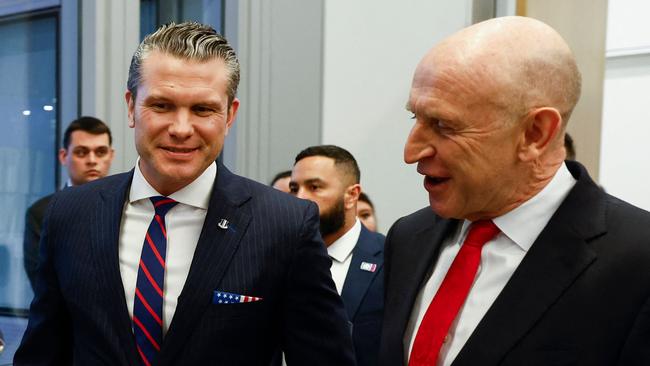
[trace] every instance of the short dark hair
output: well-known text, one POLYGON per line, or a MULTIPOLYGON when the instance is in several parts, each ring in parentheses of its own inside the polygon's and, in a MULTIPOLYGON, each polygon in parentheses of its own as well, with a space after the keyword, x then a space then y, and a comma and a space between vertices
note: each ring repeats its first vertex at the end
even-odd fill
POLYGON ((63 148, 67 150, 70 144, 71 136, 74 131, 83 131, 95 135, 108 134, 109 145, 112 145, 112 137, 111 132, 109 128, 105 123, 98 119, 94 117, 87 116, 83 116, 73 121, 72 121, 65 131, 63 139, 63 148))
POLYGON ((279 180, 284 178, 291 177, 291 170, 288 170, 284 171, 277 173, 271 181, 269 185, 272 186, 279 180))
POLYGON ((358 201, 366 202, 374 211, 374 206, 372 202, 369 198, 367 194, 363 192, 361 192, 359 196, 358 201))
POLYGON ((360 171, 357 162, 351 153, 341 147, 333 145, 321 145, 317 146, 312 146, 303 150, 296 156, 294 165, 299 161, 305 158, 315 156, 321 156, 333 159, 336 166, 343 168, 343 172, 353 178, 353 184, 358 184, 360 181, 360 171))
POLYGON ((565 146, 566 154, 566 159, 569 160, 575 160, 576 157, 575 148, 574 144, 573 139, 569 134, 570 133, 565 133, 564 148, 565 146))

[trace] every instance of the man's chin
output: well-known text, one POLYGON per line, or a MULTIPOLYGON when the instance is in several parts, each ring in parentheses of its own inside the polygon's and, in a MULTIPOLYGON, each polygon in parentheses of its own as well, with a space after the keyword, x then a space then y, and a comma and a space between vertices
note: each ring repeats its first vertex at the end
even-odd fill
POLYGON ((193 169, 189 170, 180 168, 182 169, 176 169, 164 171, 158 176, 161 181, 163 185, 172 187, 181 188, 191 183, 199 177, 205 170, 198 171, 200 170, 193 169))
POLYGON ((458 212, 451 207, 450 207, 448 203, 433 199, 430 195, 429 198, 429 205, 433 212, 439 216, 446 219, 450 219, 457 218, 458 212))
POLYGON ((73 185, 77 186, 80 185, 91 182, 100 178, 102 177, 93 175, 91 176, 84 176, 81 181, 76 181, 72 180, 73 185))

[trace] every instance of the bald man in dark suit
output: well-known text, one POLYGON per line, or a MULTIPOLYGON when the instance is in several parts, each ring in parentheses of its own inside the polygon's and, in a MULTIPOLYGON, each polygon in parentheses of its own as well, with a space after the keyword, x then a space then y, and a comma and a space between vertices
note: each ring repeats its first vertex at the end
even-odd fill
POLYGON ((532 18, 502 17, 475 24, 443 40, 425 55, 415 71, 407 106, 415 120, 404 150, 404 161, 416 164, 429 197, 429 206, 397 221, 387 235, 385 256, 386 300, 379 361, 383 366, 468 365, 596 365, 650 365, 650 214, 601 191, 581 164, 565 161, 564 136, 567 123, 579 98, 581 81, 575 58, 563 38, 549 26, 532 18))

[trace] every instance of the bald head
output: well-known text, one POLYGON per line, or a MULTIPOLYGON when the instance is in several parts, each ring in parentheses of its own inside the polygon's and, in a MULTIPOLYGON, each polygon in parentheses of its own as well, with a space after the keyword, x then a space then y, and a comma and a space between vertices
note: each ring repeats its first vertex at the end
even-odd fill
POLYGON ((524 17, 502 17, 488 20, 471 26, 452 35, 430 50, 420 64, 418 69, 431 64, 462 74, 467 82, 467 87, 474 88, 474 93, 484 101, 520 116, 532 108, 544 106, 557 109, 566 123, 579 98, 581 85, 581 77, 573 55, 568 45, 556 31, 541 21, 524 17))
POLYGON ((573 55, 565 41, 552 28, 536 20, 520 17, 504 17, 483 22, 464 29, 444 40, 427 53, 415 71, 407 107, 414 115, 415 120, 404 149, 404 162, 418 164, 418 172, 425 176, 425 186, 432 209, 441 216, 473 220, 494 218, 508 212, 529 199, 546 186, 564 161, 563 130, 580 95, 580 75, 573 55))

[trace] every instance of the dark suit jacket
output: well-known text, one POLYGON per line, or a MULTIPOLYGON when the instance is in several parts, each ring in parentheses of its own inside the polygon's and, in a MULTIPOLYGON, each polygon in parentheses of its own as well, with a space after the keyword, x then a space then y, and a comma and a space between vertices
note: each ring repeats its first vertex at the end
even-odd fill
MULTIPOLYGON (((330 261, 318 230, 318 208, 312 203, 297 199, 268 187, 233 174, 220 164, 206 218, 185 284, 169 329, 165 336, 157 365, 268 365, 273 351, 281 345, 291 363, 305 365, 354 365, 354 354, 344 309, 329 272, 330 261), (216 305, 211 302, 214 290, 261 297, 263 301, 241 304, 216 305), (216 226, 223 217, 232 223, 226 231, 216 226)), ((41 264, 36 281, 36 295, 31 307, 28 328, 15 356, 14 365, 139 365, 119 269, 118 246, 121 217, 132 177, 132 172, 109 177, 56 193, 47 212, 41 244, 41 264)))
MULTIPOLYGON (((566 162, 577 183, 540 234, 507 284, 478 325, 454 361, 453 366, 472 365, 490 366, 495 365, 650 365, 650 214, 615 198, 602 191, 590 178, 584 167, 574 162, 566 162)), ((386 301, 380 357, 380 365, 390 366, 403 365, 404 359, 403 337, 415 298, 424 283, 426 274, 435 264, 441 243, 458 222, 437 217, 428 207, 397 221, 388 234, 386 245, 386 301)))
POLYGON ((379 348, 384 301, 383 254, 385 236, 371 232, 362 225, 361 233, 353 252, 351 261, 343 287, 341 295, 349 318, 353 324, 353 338, 358 366, 376 366, 378 362, 379 348), (361 269, 362 262, 376 265, 374 272, 361 269))
POLYGON ((24 265, 28 278, 33 290, 39 256, 39 245, 44 215, 49 203, 53 196, 53 193, 38 200, 27 209, 25 220, 24 239, 23 243, 24 265))
MULTIPOLYGON (((385 238, 382 234, 371 232, 362 225, 361 233, 352 253, 351 263, 346 276, 341 295, 349 318, 352 324, 352 331, 356 357, 358 366, 376 366, 378 362, 379 347, 381 332, 381 323, 383 314, 384 296, 383 256, 385 238), (363 262, 376 265, 374 272, 360 269, 363 262)), ((282 353, 277 351, 270 366, 282 366, 282 353)))

